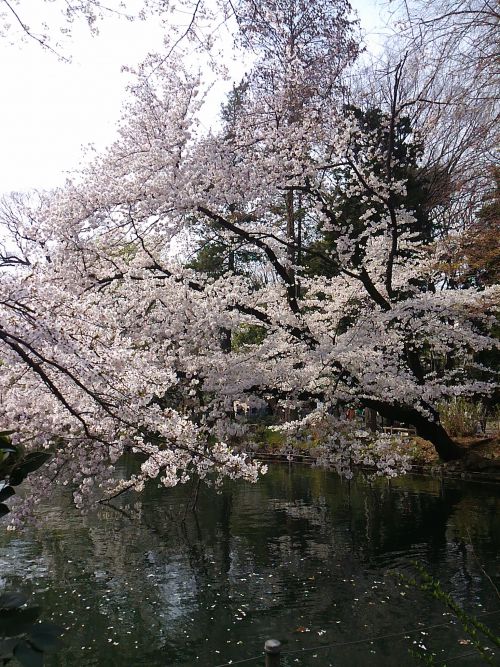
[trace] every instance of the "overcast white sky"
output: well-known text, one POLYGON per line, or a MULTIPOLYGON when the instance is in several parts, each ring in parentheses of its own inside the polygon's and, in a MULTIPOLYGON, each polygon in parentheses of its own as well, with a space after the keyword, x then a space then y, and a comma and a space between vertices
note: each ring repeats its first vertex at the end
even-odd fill
MULTIPOLYGON (((63 182, 66 174, 77 168, 82 158, 82 146, 93 144, 98 150, 112 141, 123 101, 128 77, 120 71, 123 65, 135 65, 150 51, 161 50, 162 33, 155 21, 131 23, 123 20, 108 20, 102 23, 99 37, 92 37, 85 26, 76 26, 72 40, 65 48, 72 56, 72 63, 63 62, 33 42, 9 44, 6 39, 0 42, 0 193, 55 187, 63 182)), ((376 48, 378 27, 381 23, 375 0, 350 0, 359 13, 362 26, 369 34, 367 42, 371 48, 376 48)), ((42 5, 38 0, 33 7, 42 5)))

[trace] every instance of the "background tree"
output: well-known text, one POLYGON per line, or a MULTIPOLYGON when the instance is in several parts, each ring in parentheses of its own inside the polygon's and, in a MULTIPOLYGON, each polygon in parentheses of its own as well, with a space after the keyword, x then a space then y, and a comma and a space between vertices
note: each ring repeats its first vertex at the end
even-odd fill
POLYGON ((401 84, 401 103, 405 105, 414 129, 420 133, 425 145, 424 160, 427 168, 446 175, 447 204, 434 212, 439 218, 439 226, 443 234, 462 229, 470 225, 475 216, 480 198, 491 189, 490 164, 497 162, 498 130, 498 75, 494 64, 498 53, 497 35, 500 16, 497 2, 489 0, 446 0, 442 2, 422 2, 414 0, 408 3, 391 3, 394 11, 392 19, 398 27, 398 34, 390 36, 391 46, 386 49, 385 64, 379 68, 379 81, 405 59, 405 69, 401 84))
POLYGON ((468 280, 479 285, 491 285, 500 283, 500 240, 498 231, 500 227, 500 167, 493 167, 492 172, 495 182, 491 192, 483 197, 483 204, 469 228, 465 230, 461 236, 459 245, 464 257, 465 270, 468 280))
MULTIPOLYGON (((239 29, 239 43, 256 54, 258 64, 253 69, 247 83, 250 94, 257 102, 246 111, 259 122, 288 128, 292 142, 295 131, 301 132, 302 119, 310 114, 330 113, 340 105, 345 81, 345 72, 358 56, 357 22, 351 19, 352 9, 347 0, 309 3, 303 0, 267 0, 263 2, 244 0, 235 5, 235 15, 239 29)), ((301 209, 301 194, 290 190, 284 195, 282 210, 288 244, 288 271, 298 297, 301 289, 295 279, 295 267, 302 263, 303 215, 301 209)))
MULTIPOLYGON (((351 114, 358 121, 363 138, 369 136, 372 145, 367 155, 372 173, 383 178, 386 173, 388 161, 392 164, 394 177, 405 181, 405 191, 394 195, 394 204, 396 208, 402 207, 413 212, 413 217, 407 227, 406 231, 415 235, 424 244, 430 244, 439 234, 438 222, 433 214, 436 207, 446 205, 446 201, 436 201, 437 192, 444 194, 445 187, 437 187, 437 180, 443 181, 446 177, 428 170, 421 162, 424 151, 422 141, 413 134, 409 117, 400 114, 393 120, 389 111, 385 112, 378 108, 364 109, 350 105, 345 107, 345 114, 351 114)), ((340 228, 350 229, 350 235, 362 237, 362 231, 366 232, 371 207, 375 207, 379 222, 384 213, 384 205, 380 202, 373 202, 363 194, 356 197, 344 198, 339 192, 341 199, 337 207, 338 212, 337 217, 340 228)), ((326 232, 323 236, 310 245, 311 252, 306 254, 305 263, 308 272, 322 273, 325 269, 322 265, 322 257, 335 252, 336 236, 331 232, 326 232)), ((367 147, 357 143, 355 135, 353 141, 353 152, 358 158, 367 147)), ((346 181, 354 182, 350 170, 346 167, 345 176, 346 181)), ((359 247, 358 254, 360 264, 363 257, 363 248, 359 247)))

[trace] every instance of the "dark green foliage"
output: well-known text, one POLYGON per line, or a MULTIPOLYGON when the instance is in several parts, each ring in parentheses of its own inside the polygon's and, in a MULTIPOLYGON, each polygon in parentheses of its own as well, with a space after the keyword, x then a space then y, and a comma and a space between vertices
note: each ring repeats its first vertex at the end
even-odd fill
POLYGON ((56 649, 59 645, 59 638, 61 634, 61 628, 54 624, 46 622, 39 622, 40 611, 38 607, 26 607, 27 598, 22 593, 12 592, 0 595, 0 665, 8 665, 14 658, 24 667, 42 667, 44 663, 44 653, 56 649))
POLYGON ((3 502, 15 495, 15 491, 13 487, 18 486, 23 482, 30 473, 34 472, 38 469, 51 458, 51 454, 47 452, 33 452, 23 455, 18 448, 11 444, 10 436, 15 431, 2 431, 0 434, 0 484, 4 482, 0 489, 0 518, 8 514, 10 510, 8 506, 3 502))
MULTIPOLYGON (((241 275, 254 276, 254 267, 259 261, 259 255, 255 250, 244 247, 236 237, 232 240, 222 233, 222 228, 215 222, 211 222, 208 228, 200 228, 200 236, 194 258, 188 263, 187 267, 207 274, 214 278, 219 278, 227 272, 233 272, 241 275)), ((237 85, 233 85, 233 89, 228 95, 226 103, 221 106, 220 114, 223 125, 226 140, 230 141, 234 133, 235 127, 245 108, 245 99, 249 85, 248 81, 244 79, 237 85)), ((233 205, 229 205, 227 213, 229 220, 233 216, 241 218, 233 205)))
POLYGON ((42 466, 45 462, 51 458, 51 454, 44 452, 33 452, 26 455, 19 464, 14 467, 9 476, 9 481, 12 486, 16 486, 22 483, 30 473, 35 471, 42 466))
POLYGON ((254 252, 243 248, 235 250, 227 241, 210 239, 201 241, 195 256, 187 265, 187 267, 204 273, 214 278, 218 278, 230 271, 243 275, 252 275, 252 264, 258 261, 258 255, 254 252))
POLYGON ((232 333, 232 350, 237 351, 246 345, 258 345, 262 343, 266 335, 266 331, 265 327, 257 325, 241 325, 240 328, 232 333))
MULTIPOLYGON (((395 211, 401 207, 413 214, 414 220, 408 223, 400 232, 411 232, 421 244, 429 244, 439 232, 431 214, 432 209, 445 201, 449 190, 449 179, 445 169, 424 170, 418 163, 423 151, 423 144, 414 136, 409 117, 397 116, 392 129, 390 116, 377 108, 363 110, 354 106, 347 106, 344 113, 353 115, 358 122, 359 131, 353 135, 351 146, 354 158, 358 165, 385 181, 402 180, 406 182, 406 192, 400 195, 392 194, 390 204, 395 211)), ((309 245, 310 253, 304 253, 304 269, 307 275, 322 275, 332 277, 338 274, 335 249, 338 237, 347 232, 351 238, 358 239, 353 262, 354 267, 362 267, 367 235, 363 234, 368 224, 363 218, 368 209, 375 210, 370 220, 378 222, 387 215, 387 206, 374 200, 368 191, 347 197, 342 195, 343 190, 353 182, 351 167, 338 171, 339 190, 332 197, 333 208, 337 211, 334 231, 326 231, 309 245), (330 263, 324 258, 331 258, 330 263)))
POLYGON ((0 478, 6 476, 19 457, 19 453, 17 448, 13 446, 9 437, 13 432, 5 431, 0 433, 0 478))
MULTIPOLYGON (((419 167, 418 162, 423 152, 423 144, 414 135, 409 116, 397 116, 394 122, 394 128, 391 139, 391 120, 389 116, 376 107, 365 111, 353 106, 347 106, 346 111, 355 117, 360 127, 362 140, 358 142, 354 138, 354 153, 358 159, 369 166, 371 172, 382 179, 406 180, 406 193, 401 195, 392 195, 394 208, 402 206, 413 213, 416 219, 415 224, 408 229, 417 233, 421 242, 428 243, 435 237, 435 231, 430 216, 430 207, 440 202, 447 191, 447 173, 436 170, 430 172, 419 167), (363 156, 371 154, 366 149, 366 137, 370 137, 370 146, 376 148, 376 158, 363 156), (390 157, 390 173, 387 165, 390 157)), ((360 214, 364 213, 368 206, 358 197, 348 197, 343 206, 343 215, 355 224, 360 214)), ((370 207, 378 206, 371 200, 370 207)))
POLYGON ((229 253, 227 245, 216 241, 208 241, 200 245, 195 257, 188 265, 188 267, 207 274, 213 277, 219 277, 225 273, 229 268, 229 253))
POLYGON ((0 502, 2 502, 15 494, 15 493, 14 489, 10 486, 4 486, 0 491, 0 502))
POLYGON ((237 85, 233 85, 233 89, 229 93, 227 97, 227 102, 221 106, 220 116, 226 130, 226 132, 229 136, 241 115, 244 109, 245 99, 249 86, 248 80, 244 79, 237 85))

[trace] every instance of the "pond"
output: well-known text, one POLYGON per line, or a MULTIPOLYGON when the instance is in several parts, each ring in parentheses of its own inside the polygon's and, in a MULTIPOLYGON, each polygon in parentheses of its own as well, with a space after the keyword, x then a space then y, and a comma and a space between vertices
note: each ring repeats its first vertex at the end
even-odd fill
POLYGON ((439 666, 445 661, 462 666, 483 664, 468 641, 468 636, 444 604, 399 578, 416 576, 415 560, 469 611, 475 614, 498 634, 500 611, 498 564, 500 537, 500 501, 498 486, 422 477, 370 481, 360 474, 349 483, 322 469, 286 464, 273 466, 257 484, 227 483, 220 492, 201 486, 196 511, 189 510, 194 488, 188 486, 167 490, 150 487, 143 495, 129 495, 82 516, 62 493, 39 509, 37 526, 20 533, 1 533, 0 550, 2 588, 27 592, 31 603, 41 605, 44 618, 65 627, 63 648, 46 661, 53 666, 149 667, 238 664, 263 667, 262 647, 268 637, 283 641, 282 666, 382 666, 425 665, 410 652, 436 652, 439 666))

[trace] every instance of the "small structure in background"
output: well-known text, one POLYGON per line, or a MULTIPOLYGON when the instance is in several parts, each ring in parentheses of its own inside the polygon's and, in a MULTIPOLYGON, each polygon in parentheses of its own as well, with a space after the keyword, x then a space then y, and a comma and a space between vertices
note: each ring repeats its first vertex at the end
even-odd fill
POLYGON ((264 400, 257 397, 250 397, 242 401, 233 401, 233 408, 235 416, 256 417, 267 415, 269 411, 268 403, 264 400))

